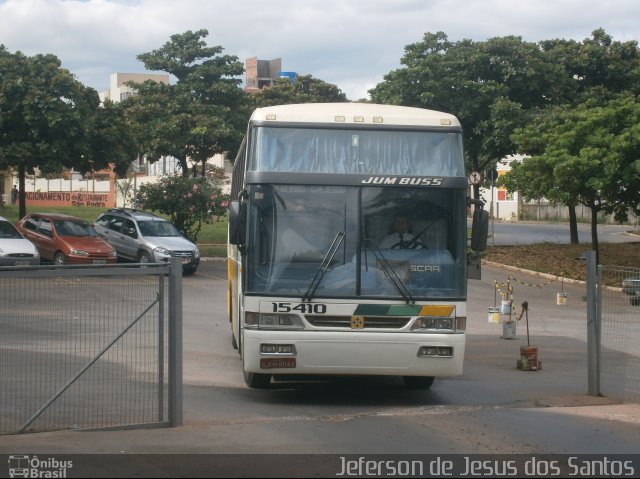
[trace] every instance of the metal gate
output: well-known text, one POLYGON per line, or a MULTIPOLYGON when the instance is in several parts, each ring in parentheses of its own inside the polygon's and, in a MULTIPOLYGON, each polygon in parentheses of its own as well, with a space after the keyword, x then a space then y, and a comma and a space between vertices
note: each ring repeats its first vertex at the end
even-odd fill
POLYGON ((182 370, 181 355, 182 267, 178 258, 170 264, 95 266, 49 266, 26 268, 3 268, 0 272, 0 434, 9 434, 67 429, 87 429, 134 426, 176 426, 182 423, 182 370))
POLYGON ((603 265, 599 266, 598 279, 601 286, 609 286, 601 288, 599 309, 600 337, 600 392, 606 396, 618 399, 624 402, 640 404, 640 268, 603 265))

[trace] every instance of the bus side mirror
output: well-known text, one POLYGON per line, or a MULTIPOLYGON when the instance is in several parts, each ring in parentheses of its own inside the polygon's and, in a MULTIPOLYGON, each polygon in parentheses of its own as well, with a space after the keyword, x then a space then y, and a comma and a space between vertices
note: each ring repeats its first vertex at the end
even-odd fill
POLYGON ((479 208, 475 208, 473 216, 471 236, 471 249, 477 252, 485 251, 487 246, 489 218, 489 215, 487 211, 479 208))
POLYGON ((245 242, 245 227, 246 203, 236 200, 230 202, 228 215, 229 221, 229 243, 242 246, 245 242))

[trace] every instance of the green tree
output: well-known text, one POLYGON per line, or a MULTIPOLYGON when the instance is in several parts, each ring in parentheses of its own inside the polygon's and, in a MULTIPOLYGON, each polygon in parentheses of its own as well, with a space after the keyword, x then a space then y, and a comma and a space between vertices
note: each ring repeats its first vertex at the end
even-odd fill
POLYGON ((508 154, 527 153, 516 148, 511 135, 516 129, 524 127, 544 110, 563 104, 565 109, 594 97, 605 101, 624 91, 631 91, 637 94, 640 87, 639 54, 636 41, 616 42, 602 29, 593 31, 592 37, 580 42, 555 39, 532 44, 514 36, 494 38, 481 42, 466 40, 451 43, 443 32, 425 34, 422 41, 407 46, 401 61, 403 67, 387 74, 382 82, 369 92, 374 101, 447 111, 459 117, 464 129, 466 159, 468 168, 480 171, 492 168, 496 161, 508 154))
POLYGON ((72 168, 84 172, 106 168, 111 163, 121 169, 121 162, 126 161, 126 130, 119 125, 111 109, 100 109, 98 93, 75 80, 72 74, 61 66, 60 60, 53 55, 26 56, 20 52, 12 53, 0 44, 0 158, 0 168, 14 168, 18 169, 20 195, 19 216, 23 217, 26 213, 24 194, 25 174, 34 172, 35 166, 44 174, 61 171, 63 167, 72 168))
POLYGON ((188 237, 191 241, 196 242, 203 223, 211 223, 218 220, 224 216, 229 203, 229 196, 222 193, 219 187, 212 181, 203 177, 190 177, 177 174, 162 177, 158 183, 147 183, 140 186, 136 195, 136 203, 138 207, 159 212, 169 217, 171 222, 188 237))
POLYGON ((528 159, 505 176, 509 188, 520 188, 529 196, 545 196, 569 204, 577 202, 591 208, 591 232, 592 246, 599 261, 599 247, 597 231, 597 218, 599 213, 614 214, 616 219, 622 221, 628 219, 628 210, 640 214, 640 103, 636 95, 622 95, 603 104, 592 99, 574 109, 557 112, 551 117, 544 117, 535 124, 515 133, 514 140, 526 147, 532 137, 536 138, 534 148, 539 149, 539 153, 528 159))
POLYGON ((214 155, 237 149, 243 135, 248 115, 246 94, 241 90, 239 77, 243 72, 243 66, 236 56, 222 55, 223 48, 219 46, 207 47, 204 39, 209 33, 203 29, 195 32, 189 31, 171 36, 171 40, 161 48, 138 56, 147 69, 167 72, 177 78, 177 84, 171 85, 150 81, 132 85, 138 92, 127 103, 129 118, 138 125, 137 134, 143 154, 152 162, 164 156, 173 156, 179 160, 183 175, 189 175, 188 160, 203 162, 214 155))
POLYGON ((509 135, 517 128, 526 124, 529 111, 544 107, 551 101, 550 93, 556 89, 556 78, 564 74, 559 66, 545 62, 541 49, 534 43, 525 42, 519 37, 510 37, 493 38, 483 42, 474 42, 469 39, 451 43, 443 32, 425 34, 422 41, 406 46, 401 62, 405 66, 387 74, 382 82, 369 92, 373 101, 446 111, 457 116, 463 125, 467 168, 479 171, 489 169, 503 156, 516 152, 509 135))
POLYGON ((557 89, 564 91, 562 97, 567 101, 557 103, 579 104, 593 97, 604 99, 611 99, 620 92, 630 91, 636 94, 640 94, 640 75, 639 62, 640 54, 637 41, 630 41, 622 42, 616 41, 602 29, 597 29, 592 32, 592 36, 580 42, 559 39, 542 41, 540 45, 548 61, 561 66, 565 73, 557 89))
POLYGON ((291 82, 288 78, 284 78, 277 80, 273 86, 268 88, 264 88, 251 96, 255 107, 260 107, 299 103, 318 103, 341 102, 347 101, 346 95, 336 86, 319 79, 314 78, 310 75, 302 75, 297 77, 295 81, 291 82))

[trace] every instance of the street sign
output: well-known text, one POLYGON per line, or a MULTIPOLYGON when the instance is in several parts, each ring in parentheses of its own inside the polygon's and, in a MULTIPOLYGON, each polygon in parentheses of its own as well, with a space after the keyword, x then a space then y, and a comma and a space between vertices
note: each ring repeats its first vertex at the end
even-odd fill
POLYGON ((482 179, 482 176, 480 172, 476 171, 472 171, 469 176, 468 179, 469 184, 473 185, 477 185, 481 183, 482 179))

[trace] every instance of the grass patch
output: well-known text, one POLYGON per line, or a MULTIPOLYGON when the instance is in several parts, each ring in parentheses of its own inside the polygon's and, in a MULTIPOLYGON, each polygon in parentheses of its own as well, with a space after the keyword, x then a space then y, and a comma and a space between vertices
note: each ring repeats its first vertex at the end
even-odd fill
MULTIPOLYGON (((529 270, 586 281, 586 264, 584 260, 579 259, 582 254, 591 249, 591 244, 578 244, 580 245, 543 243, 531 245, 501 246, 488 247, 485 257, 486 260, 529 270)), ((600 263, 604 265, 610 265, 636 267, 640 267, 640 241, 631 243, 600 243, 600 263)))

